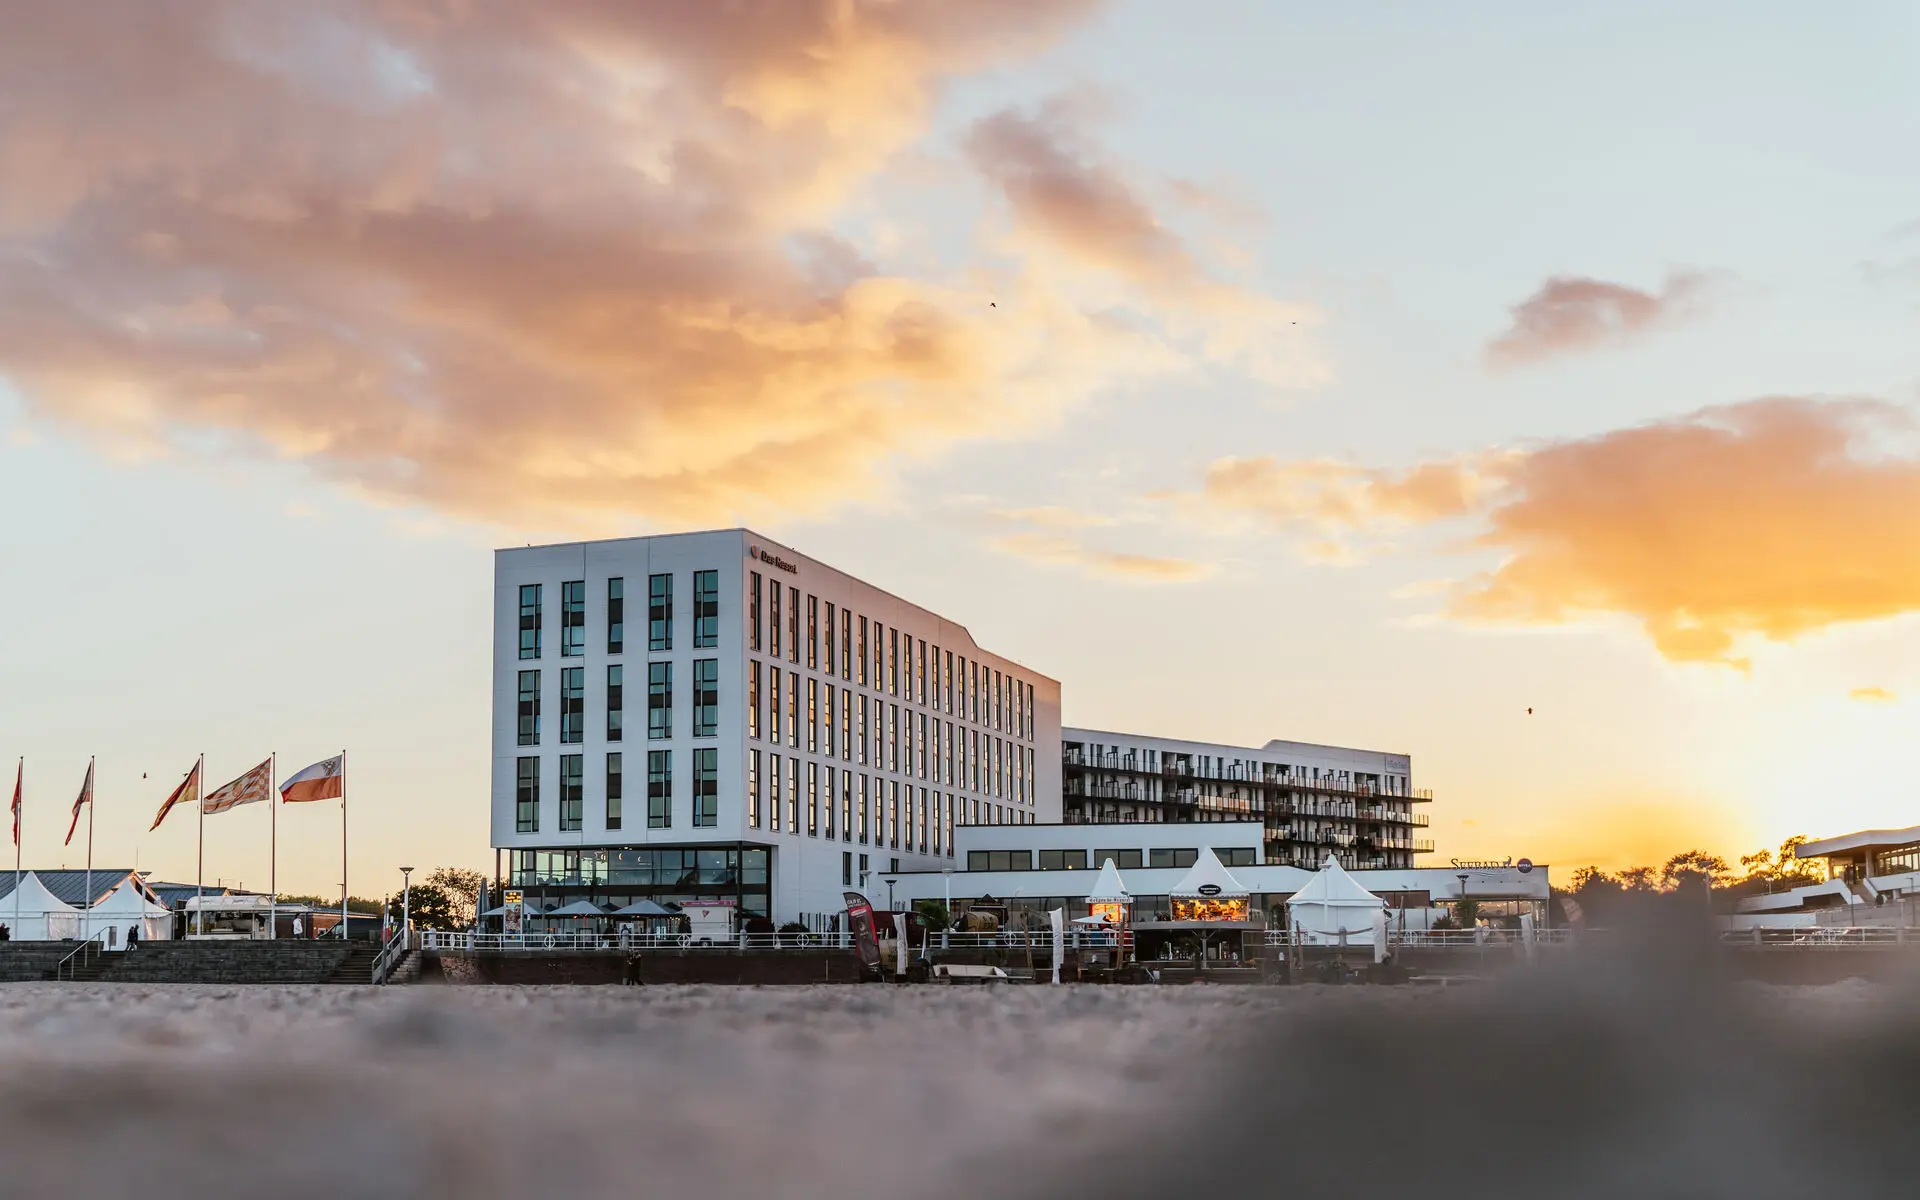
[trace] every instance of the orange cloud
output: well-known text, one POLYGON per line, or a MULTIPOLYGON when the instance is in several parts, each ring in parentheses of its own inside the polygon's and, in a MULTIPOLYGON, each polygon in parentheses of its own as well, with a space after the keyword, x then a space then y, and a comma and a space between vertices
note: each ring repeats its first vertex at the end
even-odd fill
POLYGON ((1688 314, 1700 297, 1704 282, 1702 275, 1677 274, 1670 276, 1660 292, 1648 292, 1620 284, 1586 278, 1558 276, 1549 278, 1535 293, 1511 309, 1512 327, 1489 343, 1483 355, 1488 368, 1497 370, 1625 342, 1640 334, 1688 314))
POLYGON ((991 538, 989 544, 1000 551, 1043 564, 1077 567, 1088 573, 1139 583, 1190 583, 1209 577, 1215 572, 1211 565, 1184 558, 1153 556, 1097 549, 1076 538, 1062 534, 1031 530, 1005 534, 991 538))
MULTIPOLYGON (((1259 336, 1283 307, 1209 281, 1145 207, 1099 187, 1048 210, 1040 183, 1022 193, 1021 213, 1055 212, 1050 245, 1072 244, 1068 211, 1111 211, 1096 239, 1130 266, 1118 277, 1141 321, 1113 321, 1106 294, 1091 299, 1019 260, 995 277, 914 278, 890 271, 873 247, 823 233, 899 152, 925 133, 946 82, 1042 50, 1094 11, 1095 0, 679 4, 579 0, 490 5, 354 0, 327 6, 102 1, 11 10, 0 54, 8 108, 0 138, 0 366, 38 419, 105 441, 189 453, 278 455, 377 496, 547 528, 634 515, 693 522, 818 506, 884 487, 896 458, 936 453, 957 439, 1020 433, 1113 382, 1198 361, 1232 361, 1269 376, 1288 372, 1291 353, 1259 336), (1150 280, 1192 278, 1157 295, 1150 280)), ((993 163, 1038 151, 1014 138, 993 163)))
POLYGON ((1590 437, 1387 472, 1334 463, 1225 459, 1209 470, 1201 496, 1214 507, 1256 515, 1282 527, 1297 521, 1351 534, 1388 522, 1415 524, 1465 516, 1483 523, 1473 543, 1503 556, 1499 566, 1460 585, 1447 608, 1452 616, 1475 621, 1554 625, 1605 613, 1634 617, 1663 656, 1674 661, 1748 665, 1733 649, 1747 635, 1783 642, 1830 626, 1920 611, 1920 458, 1895 451, 1917 429, 1911 410, 1875 401, 1771 397, 1590 437))
POLYGON ((1896 694, 1890 690, 1879 686, 1865 686, 1852 689, 1849 693, 1849 698, 1857 701, 1869 703, 1893 703, 1897 698, 1896 694))

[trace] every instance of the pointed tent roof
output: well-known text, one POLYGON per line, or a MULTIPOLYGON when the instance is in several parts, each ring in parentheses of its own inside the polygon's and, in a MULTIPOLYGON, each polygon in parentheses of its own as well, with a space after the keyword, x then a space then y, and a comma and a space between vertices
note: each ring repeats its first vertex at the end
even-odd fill
POLYGON ((648 898, 644 898, 616 910, 610 915, 623 916, 665 917, 675 915, 673 911, 648 898))
POLYGON ((1220 896, 1246 897, 1249 890, 1232 876, 1209 847, 1202 847, 1195 863, 1184 878, 1168 892, 1171 897, 1188 898, 1220 896), (1210 885, 1212 891, 1202 891, 1210 885))
POLYGON ((1113 859, 1108 857, 1104 862, 1099 874, 1087 895, 1087 900, 1091 902, 1110 902, 1131 903, 1131 895, 1126 889, 1113 859))
POLYGON ((1329 853, 1321 868, 1300 891, 1296 892, 1288 901, 1289 905, 1319 904, 1337 907, 1354 907, 1381 908, 1381 900, 1352 878, 1329 853))
MULTIPOLYGON (((78 911, 47 888, 37 872, 29 870, 19 875, 19 911, 23 917, 47 914, 74 914, 78 911)), ((14 911, 15 875, 10 871, 0 875, 0 901, 4 901, 4 913, 0 913, 0 920, 10 919, 14 911)))
POLYGON ((585 900, 579 900, 540 915, 555 917, 596 917, 608 915, 604 909, 585 900))

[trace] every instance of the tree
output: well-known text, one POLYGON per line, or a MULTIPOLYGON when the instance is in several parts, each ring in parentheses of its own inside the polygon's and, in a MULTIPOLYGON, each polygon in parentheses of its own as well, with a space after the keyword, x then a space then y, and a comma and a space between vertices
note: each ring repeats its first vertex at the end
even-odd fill
POLYGON ((1618 873, 1618 880, 1623 890, 1629 893, 1650 893, 1656 890, 1654 879, 1655 871, 1650 867, 1641 866, 1624 869, 1618 873))
POLYGON ((1467 895, 1456 901, 1453 911, 1456 924, 1462 929, 1471 929, 1478 923, 1479 901, 1467 895))
POLYGON ((456 867, 439 867, 427 874, 423 882, 444 892, 451 902, 451 918, 454 923, 450 928, 470 928, 476 920, 478 894, 487 881, 480 871, 456 867))
MULTIPOLYGON (((277 901, 282 904, 307 906, 324 910, 337 910, 341 904, 338 897, 323 897, 316 895, 281 894, 277 896, 277 901)), ((350 913, 377 915, 383 910, 384 904, 382 900, 348 896, 347 906, 350 913)))
POLYGON ((1711 889, 1725 888, 1732 880, 1732 873, 1724 859, 1701 850, 1693 849, 1674 855, 1661 868, 1660 879, 1663 890, 1676 891, 1684 887, 1704 885, 1711 889))
POLYGON ((389 899, 388 912, 396 926, 406 913, 417 928, 448 931, 461 927, 456 924, 458 901, 443 888, 431 881, 412 884, 410 893, 396 893, 389 899))
POLYGON ((933 932, 940 932, 949 928, 952 922, 950 914, 945 904, 940 901, 928 899, 916 902, 915 911, 923 927, 933 932))

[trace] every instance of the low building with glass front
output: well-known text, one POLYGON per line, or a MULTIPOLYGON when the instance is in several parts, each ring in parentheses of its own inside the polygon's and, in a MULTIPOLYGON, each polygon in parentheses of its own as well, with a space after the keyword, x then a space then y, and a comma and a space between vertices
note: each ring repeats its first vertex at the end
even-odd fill
POLYGON ((721 901, 748 915, 827 928, 844 911, 844 890, 868 885, 877 872, 934 871, 957 864, 956 829, 1060 821, 1059 683, 980 647, 965 627, 744 529, 503 549, 496 553, 493 691, 491 831, 498 880, 533 904, 721 901))

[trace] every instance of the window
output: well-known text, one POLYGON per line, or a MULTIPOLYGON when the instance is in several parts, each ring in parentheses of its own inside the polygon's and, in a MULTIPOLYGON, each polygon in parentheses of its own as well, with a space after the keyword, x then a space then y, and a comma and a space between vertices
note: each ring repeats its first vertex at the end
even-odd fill
POLYGON ((1122 871, 1143 868, 1143 855, 1140 849, 1095 849, 1092 860, 1097 864, 1103 864, 1109 860, 1113 861, 1117 869, 1122 871))
POLYGON ((829 683, 823 688, 824 694, 824 731, 825 753, 829 758, 837 754, 835 688, 829 683))
POLYGON ((782 788, 781 759, 778 754, 769 755, 767 780, 768 794, 768 810, 769 828, 775 832, 782 829, 782 813, 781 800, 782 788))
POLYGON ((585 581, 570 581, 562 584, 561 657, 578 657, 584 655, 585 641, 585 581))
POLYGON ((858 856, 858 866, 860 885, 863 889, 867 884, 870 868, 868 855, 863 853, 858 856))
POLYGON ((518 744, 522 746, 534 746, 540 743, 540 692, 541 672, 536 670, 518 672, 518 744))
POLYGON ((695 621, 694 648, 717 648, 719 623, 718 572, 713 570, 694 572, 694 617, 695 621))
POLYGON ((578 744, 584 740, 584 668, 575 667, 562 669, 561 709, 562 725, 560 740, 562 744, 578 744))
POLYGON ((800 594, 797 588, 789 588, 788 592, 788 645, 787 649, 789 661, 797 664, 800 660, 800 642, 799 623, 800 594))
POLYGON ((1197 860, 1197 849, 1184 849, 1152 848, 1149 852, 1148 866, 1152 868, 1179 867, 1191 867, 1197 860))
POLYGON ((606 739, 611 742, 621 741, 623 737, 624 707, 624 667, 616 663, 607 667, 607 720, 606 739))
POLYGON ((887 779, 886 786, 888 800, 886 816, 889 847, 899 849, 899 832, 900 816, 898 786, 897 781, 887 779))
POLYGON ((925 706, 927 701, 926 678, 927 654, 927 643, 922 639, 916 639, 913 651, 913 698, 915 702, 925 706))
POLYGON ((583 756, 578 754, 559 756, 559 773, 560 831, 565 832, 579 831, 582 827, 583 805, 582 764, 583 756))
POLYGON ((897 696, 900 691, 899 628, 891 628, 889 632, 887 651, 886 680, 889 694, 897 696))
POLYGON ((869 680, 867 654, 868 640, 868 618, 861 616, 858 620, 858 655, 859 681, 862 686, 868 686, 869 680))
POLYGON ((840 824, 843 840, 851 841, 854 833, 853 818, 852 781, 851 772, 842 769, 840 773, 840 794, 841 798, 840 817, 840 824))
POLYGON ((516 833, 539 832, 539 759, 535 757, 522 757, 517 760, 516 797, 516 833))
POLYGON ((968 853, 968 871, 1023 871, 1032 869, 1032 852, 1028 850, 973 850, 968 853))
POLYGON ((541 584, 529 584, 520 586, 519 637, 519 659, 537 659, 541 657, 541 584))
POLYGON ((692 713, 694 737, 712 737, 717 735, 718 710, 718 659, 698 659, 693 662, 692 713))
POLYGON ((781 586, 776 582, 769 586, 769 621, 768 625, 769 637, 768 652, 777 659, 781 654, 781 586))
POLYGON ((605 802, 606 808, 605 829, 618 831, 622 826, 622 806, 623 790, 622 755, 618 752, 611 752, 606 755, 605 778, 605 802))
POLYGON ((946 651, 944 657, 944 664, 942 670, 941 690, 944 712, 949 715, 953 715, 955 708, 952 689, 954 670, 954 654, 950 651, 946 651))
POLYGON ((863 693, 858 699, 858 714, 856 727, 858 746, 858 758, 860 765, 869 765, 868 738, 868 699, 863 693))
POLYGON ((825 603, 825 617, 823 629, 825 652, 825 669, 827 676, 831 677, 837 673, 836 636, 836 606, 830 601, 825 603))
POLYGON ((788 831, 796 836, 799 832, 799 758, 790 755, 787 759, 787 821, 788 831))
POLYGON ((672 662, 654 662, 648 664, 649 675, 648 714, 648 739, 664 739, 672 737, 672 662))
POLYGON ((747 715, 749 737, 757 739, 761 736, 761 692, 762 664, 757 660, 751 660, 749 666, 748 710, 747 715))
POLYGON ((840 736, 841 758, 850 762, 853 756, 851 715, 852 693, 843 687, 840 691, 840 736))
POLYGON ((671 750, 659 750, 648 752, 648 828, 653 829, 671 828, 672 779, 671 774, 671 750))
POLYGON ((841 612, 841 675, 843 682, 851 682, 853 669, 852 612, 843 608, 841 612))
POLYGON ((898 705, 889 705, 886 726, 886 753, 887 757, 886 768, 890 771, 898 770, 899 754, 898 705))
POLYGON ((853 853, 849 851, 842 854, 842 887, 853 887, 853 853))
POLYGON ((1039 870, 1087 870, 1087 852, 1083 850, 1056 850, 1042 849, 1038 851, 1039 870))
POLYGON ((672 576, 668 574, 649 575, 649 649, 654 652, 672 649, 672 576))
POLYGON ((769 669, 768 674, 770 691, 769 704, 769 740, 776 744, 782 741, 782 733, 781 672, 777 667, 769 669))
POLYGON ((817 670, 819 665, 819 657, 818 653, 819 637, 818 621, 819 613, 818 598, 810 593, 807 597, 807 650, 806 655, 808 668, 817 670))
POLYGON ((958 805, 956 796, 952 793, 948 793, 947 797, 945 821, 946 841, 946 855, 950 858, 955 857, 956 847, 954 841, 954 829, 958 805))
POLYGON ((749 621, 750 649, 756 652, 762 651, 762 599, 763 583, 762 576, 757 572, 750 572, 749 606, 749 621))
POLYGON ((807 818, 807 832, 810 837, 818 837, 819 815, 819 802, 818 767, 816 763, 809 761, 806 766, 808 799, 807 818))
POLYGON ((1233 867, 1248 867, 1256 865, 1256 849, 1249 847, 1217 849, 1216 855, 1224 866, 1233 867))
POLYGON ((692 824, 696 827, 718 827, 718 788, 717 749, 701 748, 693 751, 694 767, 692 804, 693 808, 692 824))
POLYGON ((819 726, 818 681, 812 677, 806 679, 807 699, 807 750, 811 753, 817 753, 819 749, 819 726))
POLYGON ((929 845, 929 810, 928 791, 924 787, 918 789, 917 805, 918 827, 918 852, 924 855, 928 853, 929 845))
POLYGON ((787 726, 789 746, 797 749, 800 744, 799 678, 796 672, 788 671, 787 676, 787 726))
POLYGON ((624 580, 618 576, 608 579, 607 600, 607 650, 609 654, 624 653, 624 580))
POLYGON ((749 753, 748 766, 748 786, 747 791, 749 827, 756 829, 761 827, 762 798, 761 793, 761 751, 754 750, 749 753))

